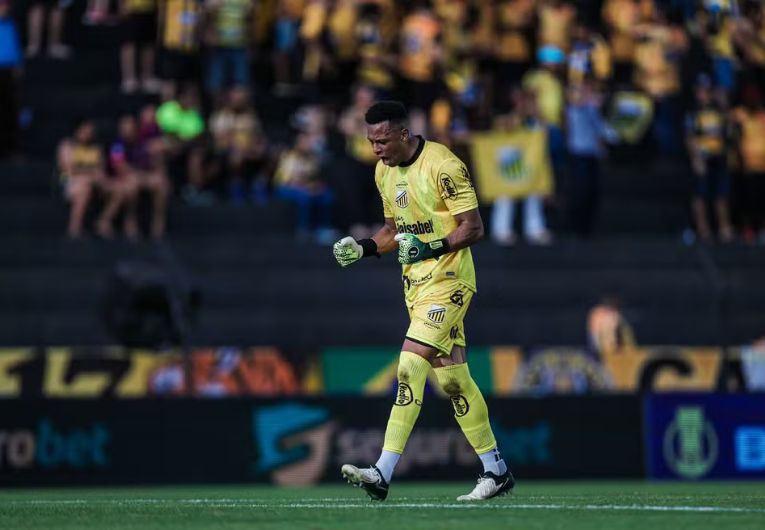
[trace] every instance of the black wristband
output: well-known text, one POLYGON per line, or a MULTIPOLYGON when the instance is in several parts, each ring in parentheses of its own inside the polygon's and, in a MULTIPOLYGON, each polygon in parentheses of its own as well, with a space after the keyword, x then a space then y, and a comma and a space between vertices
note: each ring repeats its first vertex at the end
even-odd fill
POLYGON ((447 238, 436 240, 428 243, 432 251, 432 257, 437 258, 444 254, 450 252, 450 247, 447 238))
POLYGON ((363 251, 363 257, 380 257, 380 254, 377 252, 378 248, 376 243, 372 238, 367 238, 356 241, 362 247, 363 251))

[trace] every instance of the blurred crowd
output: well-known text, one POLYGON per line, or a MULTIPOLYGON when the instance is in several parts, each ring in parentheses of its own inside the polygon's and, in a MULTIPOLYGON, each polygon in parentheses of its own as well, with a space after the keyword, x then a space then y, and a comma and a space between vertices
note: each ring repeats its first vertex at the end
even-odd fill
MULTIPOLYGON (((349 228, 356 237, 370 233, 381 219, 371 172, 375 161, 365 137, 364 111, 375 99, 399 98, 409 106, 413 131, 447 144, 466 159, 472 132, 481 131, 543 130, 555 186, 549 194, 522 196, 523 219, 514 220, 518 197, 496 199, 491 219, 491 236, 500 244, 514 244, 519 223, 528 242, 547 245, 552 239, 544 211, 563 210, 556 227, 585 237, 593 232, 599 207, 601 160, 613 150, 688 160, 693 183, 690 201, 695 233, 702 241, 765 240, 765 3, 753 0, 410 0, 118 0, 89 0, 82 23, 115 26, 121 33, 121 92, 156 94, 156 105, 121 118, 115 140, 101 146, 92 124, 85 119, 61 145, 57 158, 71 209, 69 236, 76 237, 82 232, 83 214, 94 193, 104 196, 95 231, 110 238, 118 214, 128 238, 138 234, 132 212, 142 189, 151 194, 151 236, 162 237, 167 200, 173 192, 188 204, 205 205, 224 199, 236 203, 282 200, 296 204, 298 237, 330 241, 336 228, 349 228), (273 99, 299 98, 304 104, 282 119, 290 134, 275 139, 261 120, 262 106, 273 99)), ((45 49, 51 58, 71 60, 72 53, 62 40, 67 2, 32 2, 27 12, 26 57, 36 57, 45 49)), ((20 52, 10 53, 0 44, 0 80, 21 63, 20 52)), ((7 0, 0 0, 0 43, 8 32, 7 0)))

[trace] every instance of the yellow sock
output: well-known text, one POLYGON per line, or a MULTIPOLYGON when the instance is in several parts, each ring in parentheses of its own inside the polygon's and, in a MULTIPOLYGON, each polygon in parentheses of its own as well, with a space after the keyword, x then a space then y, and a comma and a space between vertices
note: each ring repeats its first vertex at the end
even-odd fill
POLYGON ((458 364, 434 369, 440 386, 449 396, 455 411, 455 417, 467 439, 471 445, 479 455, 490 451, 496 447, 496 442, 490 425, 487 406, 480 390, 471 376, 467 364, 458 364))
POLYGON ((401 351, 398 368, 398 386, 397 393, 388 422, 385 434, 383 450, 402 453, 421 409, 425 383, 431 366, 429 361, 418 355, 407 351, 401 351))

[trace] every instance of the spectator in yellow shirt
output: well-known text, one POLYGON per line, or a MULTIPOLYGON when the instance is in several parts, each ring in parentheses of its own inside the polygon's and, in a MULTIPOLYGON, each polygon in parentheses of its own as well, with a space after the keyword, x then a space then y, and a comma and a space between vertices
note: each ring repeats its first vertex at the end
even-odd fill
POLYGON ((534 94, 541 122, 547 128, 551 160, 556 179, 562 178, 565 160, 565 141, 563 129, 564 95, 564 86, 562 80, 566 57, 565 53, 559 48, 552 46, 544 46, 538 50, 537 55, 539 67, 527 73, 523 78, 522 86, 534 94))
POLYGON ((765 108, 763 104, 762 93, 756 88, 750 85, 745 88, 742 95, 743 104, 733 110, 733 119, 736 126, 738 155, 742 174, 740 183, 742 200, 741 209, 741 218, 744 234, 747 239, 758 237, 760 241, 765 244, 765 174, 765 108))

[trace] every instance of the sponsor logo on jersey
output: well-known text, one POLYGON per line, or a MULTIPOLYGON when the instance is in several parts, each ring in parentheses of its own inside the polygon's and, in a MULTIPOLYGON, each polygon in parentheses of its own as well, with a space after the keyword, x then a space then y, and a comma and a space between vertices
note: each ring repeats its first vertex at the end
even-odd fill
POLYGON ((439 177, 440 183, 442 190, 442 196, 446 199, 455 199, 457 196, 457 191, 456 186, 452 178, 446 173, 442 173, 439 177))
POLYGON ((454 326, 450 329, 450 333, 449 334, 451 339, 457 339, 459 335, 459 328, 458 326, 454 326))
POLYGON ((427 313, 427 318, 431 321, 435 323, 442 323, 444 320, 446 312, 446 307, 434 304, 433 303, 427 313))
POLYGON ((400 191, 396 194, 396 203, 398 207, 402 208, 406 208, 409 204, 408 192, 405 188, 404 190, 400 191))
POLYGON ((426 283, 432 279, 432 273, 430 273, 425 276, 420 278, 411 278, 405 275, 402 277, 404 285, 407 290, 411 287, 415 287, 426 283))
POLYGON ((408 224, 404 222, 397 224, 397 229, 398 233, 408 233, 417 235, 420 234, 429 234, 434 233, 433 221, 434 220, 430 219, 424 222, 418 221, 412 224, 408 224))

